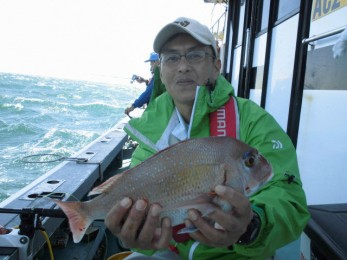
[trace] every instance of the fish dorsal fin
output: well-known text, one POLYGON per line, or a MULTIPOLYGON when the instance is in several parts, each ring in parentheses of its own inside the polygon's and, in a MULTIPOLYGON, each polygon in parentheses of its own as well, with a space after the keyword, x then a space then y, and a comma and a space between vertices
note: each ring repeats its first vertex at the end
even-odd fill
POLYGON ((118 181, 118 180, 122 175, 123 174, 118 174, 110 178, 98 186, 96 187, 88 193, 88 196, 94 195, 98 195, 103 193, 108 190, 108 188, 112 186, 114 183, 118 181))

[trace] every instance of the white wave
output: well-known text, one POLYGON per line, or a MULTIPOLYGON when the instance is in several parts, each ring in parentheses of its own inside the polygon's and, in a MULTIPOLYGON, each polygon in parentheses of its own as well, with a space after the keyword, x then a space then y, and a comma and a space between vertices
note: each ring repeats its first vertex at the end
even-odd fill
POLYGON ((79 95, 75 95, 77 94, 73 95, 73 99, 79 100, 83 98, 79 95))
POLYGON ((78 107, 83 107, 81 108, 85 107, 96 106, 100 106, 112 108, 118 109, 119 107, 119 105, 114 105, 112 104, 99 101, 95 102, 94 102, 82 104, 73 104, 73 106, 78 107))
POLYGON ((79 136, 89 139, 93 137, 97 134, 98 135, 97 133, 93 131, 81 130, 76 130, 65 129, 61 130, 61 132, 67 134, 75 136, 79 136))
POLYGON ((53 137, 57 131, 57 128, 53 128, 49 129, 49 130, 43 137, 43 139, 48 139, 53 137))
POLYGON ((12 108, 12 107, 16 109, 14 110, 20 111, 25 107, 20 103, 12 104, 6 103, 2 105, 4 106, 2 107, 12 108))
POLYGON ((18 97, 14 99, 16 101, 23 102, 27 101, 32 102, 36 102, 41 103, 46 102, 42 99, 34 98, 18 97))

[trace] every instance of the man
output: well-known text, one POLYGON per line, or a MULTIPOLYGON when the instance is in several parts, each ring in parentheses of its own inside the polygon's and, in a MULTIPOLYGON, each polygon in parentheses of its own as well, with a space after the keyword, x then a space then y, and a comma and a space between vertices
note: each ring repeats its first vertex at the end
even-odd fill
MULTIPOLYGON (((158 151, 172 144, 185 139, 210 136, 210 115, 229 101, 230 97, 235 98, 239 113, 239 139, 257 149, 272 165, 274 175, 270 182, 258 192, 248 198, 228 187, 220 185, 215 186, 216 194, 230 203, 234 209, 229 214, 219 209, 209 215, 212 220, 220 224, 221 228, 217 228, 206 221, 197 210, 189 209, 187 226, 194 225, 199 231, 190 234, 191 239, 183 242, 177 242, 172 239, 172 230, 169 219, 164 219, 161 224, 161 229, 157 229, 159 205, 148 205, 145 200, 133 201, 126 197, 110 211, 106 219, 106 225, 122 242, 126 247, 140 249, 141 254, 153 254, 154 259, 158 259, 162 256, 168 259, 245 259, 263 259, 273 255, 276 249, 298 238, 309 219, 305 196, 300 179, 295 150, 289 138, 276 122, 271 115, 250 100, 236 98, 232 86, 219 74, 221 63, 218 58, 215 40, 208 28, 194 20, 182 17, 164 27, 157 35, 154 42, 154 50, 160 54, 161 63, 160 75, 167 91, 152 101, 140 119, 130 121, 124 130, 140 144, 133 155, 132 166, 137 165, 158 151), (282 149, 274 149, 272 139, 282 143, 282 149), (175 253, 170 254, 167 248, 171 248, 175 253)), ((140 253, 131 254, 127 259, 142 259, 140 253)))
MULTIPOLYGON (((154 84, 154 76, 150 80, 146 80, 142 77, 138 76, 134 79, 139 83, 145 83, 147 87, 145 91, 135 100, 133 104, 125 109, 124 113, 128 115, 132 111, 136 108, 141 108, 144 104, 148 104, 150 100, 154 84)), ((149 59, 144 62, 150 62, 150 70, 153 76, 156 66, 157 67, 158 67, 160 62, 159 61, 159 56, 157 53, 153 52, 150 55, 149 59)))

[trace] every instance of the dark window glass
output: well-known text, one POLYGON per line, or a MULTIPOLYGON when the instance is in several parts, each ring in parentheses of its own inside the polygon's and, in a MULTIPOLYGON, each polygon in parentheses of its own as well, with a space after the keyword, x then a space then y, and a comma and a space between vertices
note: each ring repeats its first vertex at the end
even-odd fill
POLYGON ((289 14, 296 9, 300 7, 300 0, 279 0, 278 12, 277 19, 278 20, 282 19, 284 17, 289 14))
POLYGON ((270 4, 270 0, 263 0, 262 13, 261 20, 260 31, 261 31, 268 27, 269 14, 270 4))
POLYGON ((239 24, 238 33, 238 37, 237 42, 238 44, 242 44, 243 31, 244 27, 245 8, 245 1, 241 1, 240 12, 239 24))

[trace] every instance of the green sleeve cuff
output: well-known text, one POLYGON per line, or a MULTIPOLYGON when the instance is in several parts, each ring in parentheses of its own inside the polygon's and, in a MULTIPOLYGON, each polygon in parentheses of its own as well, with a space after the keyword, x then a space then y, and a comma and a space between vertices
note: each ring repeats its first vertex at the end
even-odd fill
POLYGON ((259 216, 260 220, 260 229, 256 238, 251 244, 256 243, 257 241, 261 235, 264 227, 264 223, 266 222, 265 215, 265 213, 263 209, 254 205, 252 205, 252 208, 253 212, 254 212, 259 216))
POLYGON ((263 223, 265 223, 265 212, 260 208, 254 205, 252 205, 252 209, 254 213, 255 213, 259 216, 260 222, 260 229, 257 236, 254 241, 253 241, 250 243, 245 245, 239 244, 234 244, 233 247, 234 250, 242 255, 247 255, 248 248, 251 247, 256 244, 261 236, 262 231, 264 226, 263 223))

